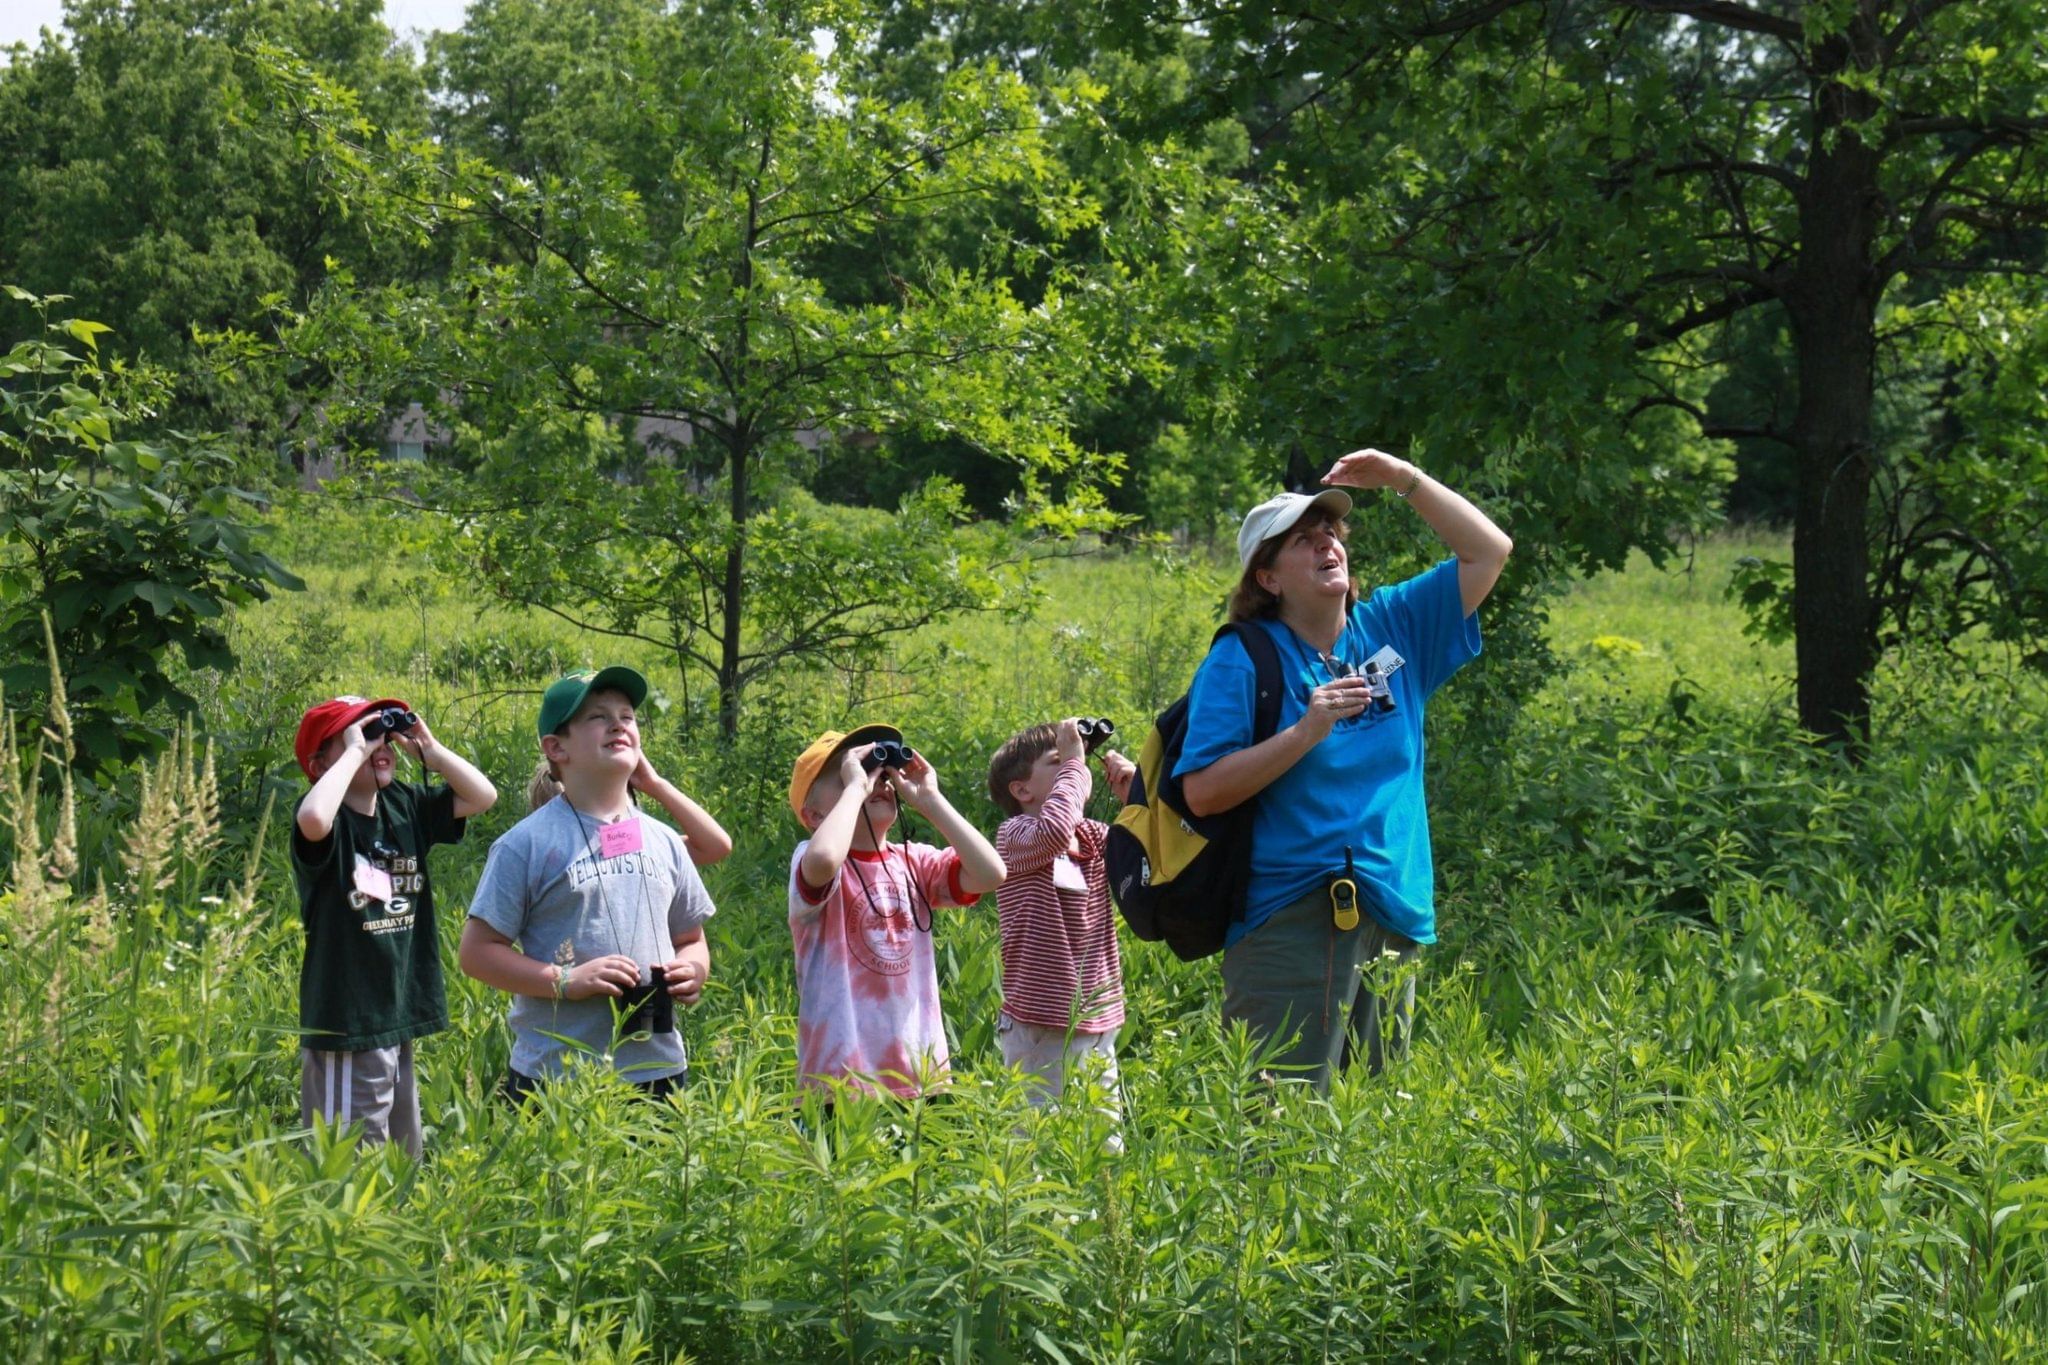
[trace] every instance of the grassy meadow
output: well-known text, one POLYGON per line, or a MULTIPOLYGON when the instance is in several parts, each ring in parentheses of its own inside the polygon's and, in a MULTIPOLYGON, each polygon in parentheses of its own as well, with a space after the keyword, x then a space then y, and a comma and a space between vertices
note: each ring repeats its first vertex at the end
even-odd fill
POLYGON ((1721 592, 1738 555, 1783 550, 1760 534, 1706 541, 1665 571, 1640 564, 1554 601, 1547 632, 1561 667, 1525 706, 1496 705, 1483 658, 1440 695, 1429 735, 1443 942, 1424 958, 1414 1055, 1383 1078, 1347 1077, 1325 1098, 1268 1090, 1247 1042, 1219 1030, 1217 969, 1126 941, 1125 1153, 1106 1152, 1104 1119, 1085 1106, 1035 1116, 999 1065, 994 911, 940 913, 941 983, 960 1082, 952 1102, 919 1110, 851 1105, 822 1133, 793 1121, 794 991, 782 885, 798 829, 782 802, 794 749, 825 724, 892 718, 933 758, 954 801, 993 828, 983 777, 989 752, 1018 725, 1076 711, 1114 716, 1130 743, 1187 681, 1217 617, 1224 570, 1202 559, 1100 554, 1052 562, 1028 615, 961 620, 919 636, 873 674, 762 684, 732 750, 709 742, 714 701, 653 651, 470 599, 387 522, 316 505, 279 547, 310 586, 235 621, 241 671, 202 680, 200 738, 118 792, 80 790, 69 836, 49 772, 37 796, 0 767, 0 807, 14 828, 0 952, 0 1354, 11 1361, 159 1359, 1253 1361, 1429 1359, 2031 1360, 2048 1347, 2048 1032, 2038 975, 2048 953, 2048 697, 1994 659, 1970 682, 1939 659, 1904 659, 1881 680, 1876 744, 1861 768, 1802 746, 1788 724, 1789 650, 1748 640, 1721 592), (708 997, 684 1022, 695 1081, 679 1103, 651 1107, 590 1076, 515 1114, 493 1097, 508 1051, 503 998, 453 971, 454 939, 490 840, 523 813, 537 691, 564 668, 619 659, 644 666, 659 690, 644 729, 650 756, 727 824, 739 848, 706 878, 718 905, 708 997), (501 804, 433 862, 454 1022, 418 1049, 429 1148, 423 1163, 296 1133, 296 905, 283 851, 294 723, 307 702, 342 690, 405 696, 500 785, 501 804))

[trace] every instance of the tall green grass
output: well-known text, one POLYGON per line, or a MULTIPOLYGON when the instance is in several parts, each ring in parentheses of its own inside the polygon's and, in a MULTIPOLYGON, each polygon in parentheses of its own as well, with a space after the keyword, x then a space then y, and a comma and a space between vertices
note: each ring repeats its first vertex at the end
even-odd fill
POLYGON ((647 727, 651 752, 734 829, 740 849, 714 872, 713 984, 685 1024, 696 1082, 675 1104, 649 1105, 592 1075, 515 1114, 493 1097, 506 1055, 502 997, 454 976, 451 1030, 420 1045, 427 1160, 296 1134, 295 910, 275 828, 258 851, 251 807, 300 789, 284 753, 300 706, 337 689, 394 691, 427 709, 443 739, 482 759, 509 797, 433 866, 447 941, 530 758, 534 651, 571 665, 615 656, 554 622, 477 609, 427 574, 387 600, 393 581, 337 543, 310 576, 317 595, 236 622, 247 668, 206 692, 219 777, 189 748, 159 764, 151 801, 80 794, 75 857, 62 853, 62 793, 0 792, 15 838, 0 957, 0 1355, 38 1359, 1198 1360, 1542 1359, 1804 1360, 2038 1358, 2048 1337, 2048 1063, 2036 963, 2047 937, 2048 703, 2027 685, 1884 694, 1873 755, 1859 768, 1803 745, 1781 719, 1784 656, 1749 644, 1703 569, 1692 587, 1640 567, 1556 603, 1551 638, 1572 667, 1496 736, 1446 696, 1431 733, 1443 943, 1424 960, 1415 1052, 1383 1079, 1345 1078, 1324 1099, 1267 1086, 1249 1043, 1218 1028, 1215 971, 1128 941, 1124 1154, 1090 1106, 1034 1114, 993 1047, 998 972, 992 911, 943 913, 937 930, 958 1084, 950 1101, 921 1108, 843 1104, 829 1124, 794 1107, 794 994, 782 883, 798 830, 779 799, 795 744, 816 727, 861 716, 894 719, 933 756, 955 801, 992 824, 981 777, 992 748, 1021 724, 1076 711, 1110 714, 1130 733, 1182 687, 1212 628, 1224 576, 1214 565, 1107 556, 1055 565, 1033 617, 960 621, 914 642, 895 668, 855 684, 822 675, 758 694, 734 751, 707 744, 678 683, 647 727))

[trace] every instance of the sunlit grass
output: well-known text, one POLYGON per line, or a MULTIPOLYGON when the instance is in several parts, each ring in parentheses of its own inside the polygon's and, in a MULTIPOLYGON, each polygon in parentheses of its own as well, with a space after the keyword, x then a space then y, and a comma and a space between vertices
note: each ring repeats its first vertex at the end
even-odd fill
MULTIPOLYGON (((406 695, 509 796, 432 865, 447 954, 490 838, 512 822, 532 744, 532 661, 499 666, 507 648, 663 665, 544 620, 483 606, 348 537, 311 566, 312 591, 236 621, 245 669, 203 693, 222 757, 223 822, 176 836, 171 806, 81 813, 81 875, 0 896, 0 1350, 10 1359, 1346 1360, 1411 1359, 1934 1360, 2037 1357, 2048 1328, 2039 1282, 2048 1246, 2048 1055, 2032 954, 2048 958, 2048 705, 2028 686, 1974 691, 1910 723, 1894 719, 1861 769, 1803 747, 1785 722, 1784 653, 1750 647, 1720 584, 1754 541, 1706 543, 1690 578, 1637 565, 1555 602, 1551 637, 1570 668, 1495 741, 1432 735, 1444 942, 1425 960, 1415 1055, 1383 1080, 1349 1076, 1324 1100, 1270 1089, 1245 1041, 1218 1030, 1216 970, 1126 941, 1125 1155, 1111 1157, 1092 1107, 1031 1114, 993 1047, 997 970, 992 911, 943 912, 936 930, 958 1093, 924 1110, 845 1105, 831 1128, 799 1123, 792 1084, 795 1000, 782 883, 799 830, 780 802, 794 745, 817 726, 872 715, 897 720, 933 756, 956 803, 992 824, 981 772, 992 748, 1019 725, 1076 711, 1113 715, 1135 743, 1150 711, 1179 690, 1214 625, 1229 566, 1108 554, 1049 565, 1035 614, 964 619, 925 634, 895 667, 854 683, 825 673, 756 691, 741 744, 721 750, 678 683, 649 721, 650 750, 735 831, 738 852, 712 873, 714 972, 705 1003, 683 1021, 697 1081, 674 1107, 650 1106, 587 1076, 515 1115, 493 1096, 507 1056, 502 997, 450 972, 452 1028, 420 1044, 428 1160, 295 1135, 298 927, 276 819, 252 890, 243 870, 263 774, 290 801, 289 728, 306 701, 344 687, 406 695)), ((49 795, 37 820, 19 799, 2 812, 37 866, 52 861, 49 795)))

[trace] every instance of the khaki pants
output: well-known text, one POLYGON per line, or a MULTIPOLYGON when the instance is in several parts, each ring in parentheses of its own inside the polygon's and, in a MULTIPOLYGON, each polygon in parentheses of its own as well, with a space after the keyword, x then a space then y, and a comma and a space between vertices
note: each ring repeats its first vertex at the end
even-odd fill
POLYGON ((1412 1020, 1415 978, 1409 973, 1391 999, 1380 979, 1392 963, 1413 961, 1420 951, 1419 944, 1380 925, 1368 912, 1351 931, 1336 929, 1327 890, 1320 887, 1280 910, 1224 952, 1224 1023, 1243 1019, 1255 1041, 1286 1040, 1273 1065, 1284 1078, 1310 1081, 1319 1091, 1362 1050, 1371 1073, 1379 1075, 1389 1057, 1404 1054, 1412 1020))
POLYGON ((396 1142, 416 1158, 422 1151, 421 1122, 411 1042, 392 1046, 358 1051, 323 1051, 302 1047, 301 1124, 311 1128, 316 1117, 340 1128, 360 1121, 364 1144, 396 1142))

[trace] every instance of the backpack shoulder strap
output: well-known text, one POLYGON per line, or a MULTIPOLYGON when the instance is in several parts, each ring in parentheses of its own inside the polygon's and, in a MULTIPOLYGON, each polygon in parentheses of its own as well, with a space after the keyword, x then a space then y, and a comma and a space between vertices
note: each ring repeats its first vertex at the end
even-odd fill
POLYGON ((1252 743, 1260 743, 1277 733, 1282 687, 1282 672, 1278 651, 1270 634, 1254 622, 1229 622, 1218 630, 1211 644, 1229 634, 1235 634, 1253 664, 1256 689, 1252 743))

